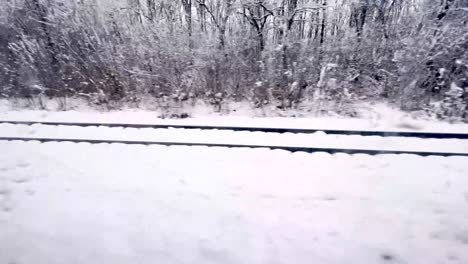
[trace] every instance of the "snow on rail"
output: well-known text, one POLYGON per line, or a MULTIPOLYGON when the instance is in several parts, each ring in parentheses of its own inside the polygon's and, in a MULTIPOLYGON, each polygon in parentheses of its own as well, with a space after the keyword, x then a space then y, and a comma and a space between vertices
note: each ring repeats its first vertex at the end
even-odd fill
POLYGON ((0 124, 29 125, 34 125, 38 124, 42 125, 61 126, 94 127, 106 127, 113 128, 117 127, 126 128, 135 128, 139 129, 143 128, 158 129, 172 128, 183 129, 219 130, 228 130, 238 132, 244 131, 253 132, 278 133, 282 134, 286 133, 303 134, 311 134, 319 132, 323 132, 330 135, 351 135, 370 136, 393 137, 412 137, 419 138, 442 139, 468 139, 468 133, 449 133, 427 132, 386 131, 354 130, 313 129, 287 128, 275 127, 277 128, 267 127, 227 126, 188 125, 166 124, 140 124, 118 123, 99 123, 77 122, 58 122, 36 121, 10 121, 0 121, 0 124))
POLYGON ((175 146, 196 146, 213 147, 236 148, 266 149, 277 150, 283 150, 291 152, 302 152, 311 153, 322 152, 332 154, 342 153, 345 154, 358 154, 379 155, 388 154, 403 155, 401 154, 424 156, 436 156, 449 157, 453 156, 464 157, 468 157, 468 153, 433 152, 417 151, 407 151, 385 150, 361 149, 348 149, 326 148, 302 147, 283 146, 261 145, 222 144, 188 142, 164 142, 150 141, 116 140, 94 139, 76 139, 54 138, 15 137, 0 137, 0 141, 37 141, 42 143, 53 142, 89 143, 90 144, 114 144, 137 145, 152 145, 175 146))

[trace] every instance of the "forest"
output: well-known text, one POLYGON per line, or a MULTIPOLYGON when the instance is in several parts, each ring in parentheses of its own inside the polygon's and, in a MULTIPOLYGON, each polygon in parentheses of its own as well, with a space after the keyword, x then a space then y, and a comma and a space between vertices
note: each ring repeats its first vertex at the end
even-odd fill
POLYGON ((42 98, 55 98, 65 107, 68 98, 83 98, 91 104, 115 107, 122 105, 138 105, 143 101, 152 101, 158 107, 170 102, 178 104, 202 101, 218 109, 225 102, 247 102, 254 108, 272 106, 282 110, 326 102, 337 110, 361 102, 387 102, 407 111, 426 111, 443 118, 468 119, 468 0, 2 0, 0 7, 0 98, 21 99, 40 104, 42 98))

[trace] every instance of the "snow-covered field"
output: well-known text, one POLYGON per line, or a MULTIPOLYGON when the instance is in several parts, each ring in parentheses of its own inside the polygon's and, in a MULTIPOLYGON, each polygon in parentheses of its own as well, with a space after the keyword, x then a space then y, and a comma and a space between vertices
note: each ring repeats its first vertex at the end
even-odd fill
MULTIPOLYGON (((175 147, 110 144, 41 143, 36 142, 0 141, 0 264, 113 263, 209 263, 296 264, 321 263, 328 264, 397 263, 420 264, 443 263, 468 263, 468 157, 421 157, 413 155, 356 155, 316 153, 310 154, 264 149, 238 149, 195 147, 175 147)), ((318 133, 309 135, 173 129, 164 130, 87 127, 24 126, 1 124, 0 136, 86 138, 243 144, 385 149, 457 152, 468 152, 467 140, 425 140, 413 138, 390 138, 351 136, 335 136, 318 133)), ((348 119, 327 117, 317 118, 255 118, 243 116, 200 116, 186 120, 161 120, 152 112, 129 111, 103 113, 83 112, 6 111, 0 112, 0 120, 95 122, 262 126, 317 128, 454 132, 468 132, 467 125, 451 125, 442 122, 415 120, 390 110, 379 118, 348 119)))
POLYGON ((291 153, 282 151, 193 147, 132 146, 100 144, 49 143, 0 142, 0 263, 34 263, 38 264, 69 263, 354 263, 468 263, 468 158, 451 158, 386 155, 377 156, 291 153))

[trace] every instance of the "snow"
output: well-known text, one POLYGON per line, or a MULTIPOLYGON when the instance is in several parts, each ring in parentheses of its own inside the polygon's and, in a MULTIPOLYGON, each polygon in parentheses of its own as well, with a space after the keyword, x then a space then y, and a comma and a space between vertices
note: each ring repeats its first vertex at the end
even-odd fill
POLYGON ((348 149, 359 149, 405 151, 439 152, 454 153, 468 153, 468 140, 456 139, 429 139, 402 137, 396 137, 329 135, 323 132, 308 134, 250 132, 246 131, 240 132, 225 130, 176 129, 155 129, 145 128, 141 129, 131 128, 89 127, 65 126, 53 126, 36 124, 31 126, 24 125, 0 124, 0 137, 23 137, 46 138, 114 140, 136 141, 171 142, 198 143, 219 144, 248 145, 279 146, 323 148, 348 149))
MULTIPOLYGON (((147 146, 115 144, 89 144, 0 141, 0 264, 121 263, 250 263, 254 264, 309 263, 337 264, 346 263, 418 263, 468 263, 468 157, 421 157, 413 155, 357 155, 316 153, 312 154, 264 149, 147 146)), ((446 139, 391 138, 330 135, 320 132, 313 134, 287 134, 209 130, 163 129, 147 129, 0 124, 0 136, 49 137, 128 140, 169 141, 314 147, 456 152, 468 152, 468 140, 446 139)), ((0 120, 217 125, 276 127, 468 133, 467 124, 449 124, 429 119, 415 118, 385 106, 377 106, 361 114, 361 119, 310 116, 306 118, 256 117, 240 109, 228 116, 215 115, 203 109, 193 112, 194 118, 179 120, 158 119, 158 112, 126 110, 101 113, 90 109, 61 112, 6 109, 0 102, 0 120)))
POLYGON ((272 112, 276 114, 292 115, 296 118, 273 116, 260 116, 270 111, 253 110, 245 105, 232 105, 230 114, 213 113, 213 108, 200 106, 188 110, 192 118, 179 120, 158 118, 159 112, 134 109, 127 109, 116 111, 101 112, 81 106, 77 110, 65 111, 45 111, 18 109, 12 108, 10 104, 0 101, 0 120, 25 121, 92 122, 112 123, 167 124, 208 125, 232 126, 274 127, 297 128, 327 129, 362 130, 409 131, 439 132, 446 133, 468 133, 468 124, 459 123, 451 124, 433 119, 425 116, 420 117, 405 113, 383 104, 363 105, 358 107, 360 118, 349 118, 337 116, 331 113, 326 116, 319 116, 315 113, 305 113, 301 111, 272 112))
POLYGON ((351 263, 468 263, 468 158, 419 157, 412 155, 380 155, 376 156, 315 153, 311 154, 261 149, 236 149, 193 147, 132 146, 116 144, 30 143, 16 142, 0 142, 0 243, 0 263, 33 263, 37 264, 72 263, 166 263, 321 263, 326 264, 351 263))

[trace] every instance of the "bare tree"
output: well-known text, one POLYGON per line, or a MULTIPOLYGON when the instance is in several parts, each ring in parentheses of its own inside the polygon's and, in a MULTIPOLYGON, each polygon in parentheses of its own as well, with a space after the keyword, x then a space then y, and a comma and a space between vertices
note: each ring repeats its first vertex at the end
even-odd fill
POLYGON ((233 11, 232 6, 233 8, 233 0, 225 0, 221 1, 209 0, 208 1, 204 0, 196 0, 200 7, 207 11, 211 18, 218 31, 219 46, 223 51, 225 47, 225 40, 226 28, 228 20, 233 11))
MULTIPOLYGON (((294 106, 307 99, 314 99, 317 93, 328 101, 343 102, 343 98, 355 98, 382 99, 398 102, 407 109, 430 108, 448 97, 458 110, 464 107, 460 102, 466 99, 468 34, 466 28, 468 2, 464 0, 443 0, 436 2, 429 0, 234 0, 131 0, 109 1, 105 6, 98 1, 32 0, 4 0, 7 5, 0 5, 0 96, 16 96, 20 90, 30 95, 40 88, 49 96, 78 95, 94 98, 94 102, 110 104, 140 97, 154 96, 161 100, 168 96, 203 98, 208 101, 225 102, 230 95, 237 100, 251 100, 257 107, 267 102, 276 104, 283 108, 294 106), (453 87, 460 87, 460 98, 453 98, 453 87)), ((462 111, 443 111, 461 117, 462 111)))

